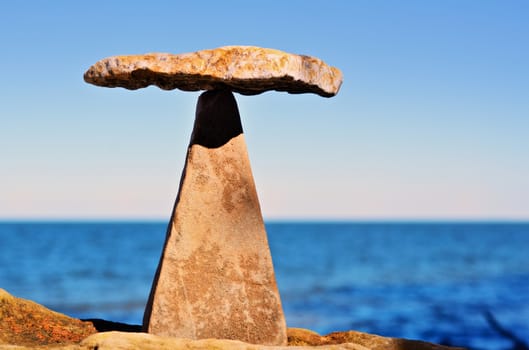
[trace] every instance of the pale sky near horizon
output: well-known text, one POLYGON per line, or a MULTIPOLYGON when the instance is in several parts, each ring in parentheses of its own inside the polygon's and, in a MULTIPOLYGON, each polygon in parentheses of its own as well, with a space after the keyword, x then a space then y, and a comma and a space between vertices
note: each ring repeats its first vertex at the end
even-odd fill
POLYGON ((106 56, 155 52, 183 53, 229 45, 254 45, 315 56, 341 69, 345 78, 340 93, 332 98, 271 92, 251 97, 236 94, 263 214, 266 219, 439 220, 529 220, 529 1, 298 1, 95 1, 4 1, 0 5, 1 78, 0 91, 0 219, 168 219, 178 187, 199 93, 164 91, 154 87, 136 91, 100 88, 84 83, 82 75, 89 66, 106 56))

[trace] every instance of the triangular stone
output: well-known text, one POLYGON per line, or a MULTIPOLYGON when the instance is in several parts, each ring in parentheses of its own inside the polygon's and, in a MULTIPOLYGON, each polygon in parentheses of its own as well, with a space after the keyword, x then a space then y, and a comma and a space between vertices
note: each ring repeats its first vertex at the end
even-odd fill
POLYGON ((285 321, 277 288, 266 234, 248 157, 238 109, 233 95, 228 89, 204 92, 198 99, 195 123, 179 191, 168 230, 165 244, 144 316, 144 330, 153 334, 194 339, 213 338, 234 339, 258 344, 283 345, 287 342, 285 321))

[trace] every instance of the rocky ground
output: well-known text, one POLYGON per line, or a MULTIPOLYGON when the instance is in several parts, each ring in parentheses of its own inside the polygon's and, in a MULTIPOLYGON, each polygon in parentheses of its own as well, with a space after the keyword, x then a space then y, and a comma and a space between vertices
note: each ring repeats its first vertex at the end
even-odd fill
POLYGON ((79 320, 50 310, 34 302, 14 297, 0 288, 0 349, 20 350, 27 349, 96 350, 115 349, 119 350, 190 349, 196 350, 203 349, 268 350, 293 349, 308 349, 316 347, 321 350, 339 349, 362 350, 448 350, 453 348, 424 342, 383 337, 354 331, 338 332, 323 336, 309 330, 293 328, 288 329, 288 347, 280 347, 251 344, 233 340, 215 339, 193 340, 162 337, 141 332, 141 327, 101 320, 79 320))

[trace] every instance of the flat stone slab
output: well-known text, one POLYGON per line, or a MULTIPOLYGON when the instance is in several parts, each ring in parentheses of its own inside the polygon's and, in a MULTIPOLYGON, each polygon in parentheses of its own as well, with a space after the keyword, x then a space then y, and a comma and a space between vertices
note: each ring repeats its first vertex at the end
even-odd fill
POLYGON ((128 334, 116 332, 96 334, 84 340, 81 344, 83 349, 90 350, 134 350, 158 350, 162 349, 181 350, 207 350, 211 349, 222 350, 338 350, 465 350, 461 348, 447 347, 424 342, 382 337, 359 332, 350 331, 337 333, 333 335, 318 337, 322 340, 313 344, 301 344, 294 346, 271 346, 252 344, 239 341, 220 339, 214 339, 194 340, 157 337, 149 334, 128 333, 128 334))
POLYGON ((107 87, 121 87, 132 90, 154 85, 165 90, 178 89, 188 91, 226 89, 246 95, 255 95, 269 90, 284 91, 291 93, 313 93, 326 97, 334 96, 338 91, 342 82, 342 74, 339 69, 329 66, 317 58, 304 55, 291 54, 277 50, 250 46, 228 46, 183 54, 153 53, 141 55, 113 56, 101 60, 88 69, 84 76, 85 81, 95 85, 107 87))
MULTIPOLYGON (((334 350, 465 350, 462 348, 448 347, 425 342, 393 338, 389 338, 353 331, 334 333, 326 336, 310 335, 312 343, 299 341, 300 335, 299 329, 296 336, 298 341, 286 346, 271 346, 255 344, 233 340, 219 339, 210 339, 194 340, 179 338, 164 337, 143 333, 106 332, 94 334, 86 338, 77 344, 60 344, 43 348, 49 350, 213 350, 334 350)), ((32 346, 0 345, 1 350, 25 350, 36 349, 32 346)), ((301 335, 301 339, 307 336, 301 335)), ((308 334, 313 332, 304 331, 308 334)))

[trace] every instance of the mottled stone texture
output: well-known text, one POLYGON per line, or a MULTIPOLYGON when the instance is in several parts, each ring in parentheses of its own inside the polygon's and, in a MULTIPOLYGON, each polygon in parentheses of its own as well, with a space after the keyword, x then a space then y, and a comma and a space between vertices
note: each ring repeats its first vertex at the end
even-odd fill
POLYGON ((248 46, 228 46, 219 48, 184 54, 153 53, 142 55, 116 56, 103 59, 88 69, 84 76, 86 82, 96 85, 110 87, 121 87, 129 89, 138 89, 151 85, 155 85, 166 90, 179 89, 187 91, 225 89, 247 95, 253 95, 271 90, 284 91, 292 93, 315 93, 325 97, 335 96, 342 84, 342 74, 339 69, 327 65, 320 59, 303 55, 290 54, 277 50, 248 46))
POLYGON ((269 247, 248 158, 238 110, 232 93, 226 90, 205 92, 200 96, 197 106, 196 119, 179 192, 169 227, 165 244, 144 317, 144 330, 159 335, 195 339, 212 338, 235 339, 251 343, 279 345, 286 344, 286 327, 275 279, 269 247))

